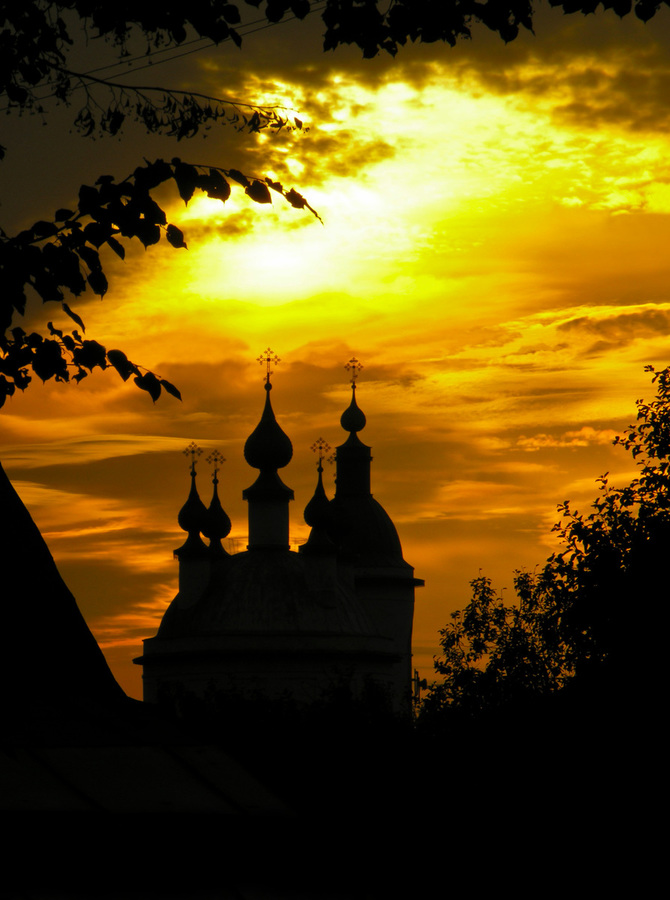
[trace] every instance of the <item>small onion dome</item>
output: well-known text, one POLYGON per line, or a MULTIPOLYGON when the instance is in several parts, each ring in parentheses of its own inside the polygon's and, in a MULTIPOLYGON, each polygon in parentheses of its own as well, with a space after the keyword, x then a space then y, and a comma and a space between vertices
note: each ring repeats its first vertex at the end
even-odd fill
POLYGON ((184 545, 175 551, 175 555, 180 556, 185 554, 196 555, 207 550, 200 537, 200 533, 204 528, 207 516, 207 511, 199 496, 196 485, 195 471, 191 472, 191 487, 189 495, 178 515, 178 523, 182 529, 188 533, 188 537, 184 545))
POLYGON ((275 471, 288 465, 293 455, 293 450, 291 441, 276 421, 270 400, 270 392, 272 386, 268 381, 265 385, 266 395, 265 406, 259 424, 246 441, 244 452, 245 458, 249 465, 262 471, 275 471))
POLYGON ((366 419, 365 415, 356 403, 355 388, 355 383, 352 386, 352 398, 349 406, 342 415, 340 421, 342 428, 346 431, 354 433, 362 431, 366 424, 366 419))
POLYGON ((331 517, 330 512, 330 503, 325 492, 322 479, 323 467, 319 461, 318 470, 318 480, 314 494, 305 508, 304 513, 305 522, 312 528, 307 542, 299 548, 301 552, 324 553, 334 553, 336 548, 328 534, 328 529, 331 517))
POLYGON ((304 513, 305 522, 311 527, 324 526, 329 514, 330 503, 324 489, 322 476, 323 468, 319 463, 318 470, 318 479, 316 488, 314 494, 305 508, 304 513))
POLYGON ((206 511, 205 521, 201 530, 206 537, 210 540, 210 550, 215 556, 228 555, 221 544, 222 539, 226 537, 230 532, 232 525, 231 521, 221 504, 218 494, 218 478, 215 477, 213 484, 213 495, 209 507, 206 511))

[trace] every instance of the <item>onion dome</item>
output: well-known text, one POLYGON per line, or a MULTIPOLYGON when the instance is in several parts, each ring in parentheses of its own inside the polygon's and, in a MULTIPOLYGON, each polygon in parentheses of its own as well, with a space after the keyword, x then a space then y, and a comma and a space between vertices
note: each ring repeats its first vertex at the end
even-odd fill
POLYGON ((370 464, 372 460, 370 447, 364 444, 358 436, 357 432, 363 429, 366 423, 366 417, 356 402, 356 384, 352 381, 352 395, 350 404, 341 417, 341 423, 343 428, 350 433, 346 441, 338 447, 336 455, 337 467, 336 483, 338 497, 348 494, 360 496, 370 495, 370 464))
POLYGON ((312 529, 309 539, 299 550, 303 551, 334 551, 335 548, 327 533, 327 529, 331 518, 330 504, 323 485, 323 453, 330 451, 330 446, 320 437, 312 446, 311 450, 319 452, 317 470, 318 474, 317 483, 314 493, 304 510, 304 520, 312 529))
POLYGON ((245 460, 253 467, 259 469, 260 473, 255 483, 243 491, 243 499, 249 502, 249 549, 259 549, 288 550, 288 502, 294 498, 294 492, 282 482, 277 470, 286 466, 293 456, 292 443, 276 421, 270 399, 271 384, 270 379, 270 363, 280 361, 269 349, 259 358, 259 362, 268 364, 265 386, 266 396, 264 408, 259 424, 246 441, 244 452, 245 460))
POLYGON ((203 451, 192 442, 183 453, 191 455, 191 486, 188 498, 178 514, 178 523, 182 529, 188 533, 187 541, 180 548, 174 551, 175 555, 179 558, 204 555, 208 550, 200 537, 200 533, 205 526, 207 511, 199 496, 196 485, 196 475, 195 460, 203 451))
POLYGON ((329 501, 324 489, 322 476, 323 468, 319 462, 317 485, 314 494, 305 508, 304 513, 305 522, 312 528, 323 525, 328 516, 329 508, 329 501))
POLYGON ((276 420, 270 399, 271 384, 268 379, 265 385, 266 397, 264 409, 259 424, 248 438, 245 444, 244 453, 245 458, 249 465, 262 471, 275 471, 286 466, 292 458, 293 452, 291 441, 279 425, 276 420))
POLYGON ((366 424, 366 418, 364 413, 358 406, 356 400, 356 385, 354 381, 352 384, 352 397, 349 407, 343 413, 340 420, 341 425, 344 430, 352 433, 356 433, 363 430, 366 424))
POLYGON ((344 430, 350 432, 346 441, 336 449, 336 493, 330 504, 329 534, 344 558, 357 564, 388 565, 403 564, 401 546, 395 527, 387 513, 371 494, 371 449, 360 440, 357 434, 366 424, 365 416, 356 403, 356 380, 362 367, 354 357, 346 368, 354 371, 351 380, 352 395, 350 405, 342 414, 341 423, 344 430))
POLYGON ((218 494, 218 486, 219 482, 218 475, 219 468, 218 464, 225 461, 224 457, 215 449, 206 460, 214 464, 213 479, 213 496, 208 508, 202 530, 203 534, 210 540, 210 554, 220 557, 228 555, 222 546, 221 542, 230 532, 232 525, 231 521, 221 504, 218 494))

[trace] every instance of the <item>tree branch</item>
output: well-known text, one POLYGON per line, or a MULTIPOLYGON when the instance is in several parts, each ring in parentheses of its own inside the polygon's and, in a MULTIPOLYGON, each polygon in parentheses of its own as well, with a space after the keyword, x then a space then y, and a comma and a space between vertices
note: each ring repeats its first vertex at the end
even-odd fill
POLYGON ((121 350, 107 350, 95 341, 85 340, 76 329, 68 335, 48 323, 48 337, 35 332, 30 335, 15 325, 16 317, 24 315, 29 290, 45 303, 54 302, 85 332, 84 320, 68 306, 66 296, 78 297, 88 289, 102 298, 109 288, 99 251, 105 245, 123 260, 126 251, 123 241, 137 239, 146 247, 158 243, 163 235, 172 248, 186 248, 185 236, 175 224, 168 223, 166 213, 150 195, 162 183, 173 180, 181 197, 187 204, 197 190, 225 204, 232 191, 228 179, 242 186, 249 199, 260 204, 272 203, 272 191, 280 194, 295 209, 307 209, 321 222, 319 215, 295 189, 286 190, 281 183, 246 175, 238 170, 191 164, 175 158, 170 163, 160 160, 139 167, 120 183, 111 176, 101 176, 94 186, 81 186, 76 210, 57 209, 53 221, 40 221, 12 238, 0 232, 0 282, 5 287, 0 298, 0 406, 18 389, 23 391, 32 380, 31 372, 44 381, 52 378, 65 382, 82 380, 96 367, 105 368, 111 365, 125 381, 133 374, 135 383, 156 401, 163 389, 178 398, 179 391, 165 380, 129 361, 121 350))

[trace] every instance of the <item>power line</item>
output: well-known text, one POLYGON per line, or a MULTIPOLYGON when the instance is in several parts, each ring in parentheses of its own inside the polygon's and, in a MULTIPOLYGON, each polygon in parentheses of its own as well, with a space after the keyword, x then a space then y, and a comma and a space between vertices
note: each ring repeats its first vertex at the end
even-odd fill
MULTIPOLYGON (((146 68, 152 68, 210 48, 217 45, 207 39, 197 38, 180 46, 183 47, 192 44, 200 45, 184 52, 174 52, 167 58, 154 62, 150 61, 141 66, 134 67, 130 71, 126 68, 113 77, 121 77, 125 75, 134 74, 146 68)), ((116 70, 127 65, 127 63, 141 60, 178 50, 175 46, 161 50, 155 50, 148 54, 89 70, 84 73, 72 73, 83 79, 88 75, 93 76, 97 73, 109 70, 111 74, 104 78, 100 78, 103 82, 112 76, 116 70)), ((271 27, 295 20, 297 16, 293 13, 276 22, 269 22, 263 19, 254 20, 246 24, 238 32, 242 38, 271 27)), ((310 10, 310 12, 321 12, 327 5, 326 0, 319 0, 310 10)), ((40 102, 49 99, 56 94, 53 92, 34 97, 40 102)), ((72 87, 72 92, 84 88, 83 83, 72 87)), ((43 88, 48 88, 55 83, 52 81, 44 83, 43 88)), ((233 39, 228 37, 219 43, 224 44, 233 39)), ((12 107, 0 107, 0 112, 4 112, 12 107)), ((133 85, 128 85, 127 90, 133 90, 133 85)), ((227 102, 236 103, 232 100, 227 102)))
MULTIPOLYGON (((196 38, 177 47, 172 47, 154 51, 122 61, 91 69, 81 74, 82 78, 102 72, 109 71, 107 78, 132 75, 147 68, 153 68, 165 64, 219 45, 213 44, 210 40, 202 38, 196 38), (167 53, 172 53, 169 57, 152 62, 150 58, 167 53), (144 60, 150 59, 143 64, 128 69, 127 64, 144 60), (181 52, 182 48, 194 44, 200 45, 181 52)), ((242 38, 274 26, 295 20, 297 16, 293 13, 276 22, 269 22, 264 19, 258 19, 245 24, 238 32, 242 38)), ((324 2, 319 2, 309 11, 320 12, 328 5, 324 2)), ((47 100, 54 94, 47 94, 36 99, 47 100)), ((219 43, 223 44, 233 40, 228 37, 219 43)), ((43 87, 47 87, 54 82, 47 82, 43 87)), ((77 90, 80 86, 72 89, 77 90)))

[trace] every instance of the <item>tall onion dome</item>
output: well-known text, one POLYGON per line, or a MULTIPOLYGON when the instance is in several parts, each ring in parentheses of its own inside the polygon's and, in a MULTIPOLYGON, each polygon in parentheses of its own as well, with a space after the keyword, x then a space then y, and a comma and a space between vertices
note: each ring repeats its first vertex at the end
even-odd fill
POLYGON ((222 507, 218 493, 218 478, 219 464, 225 461, 224 457, 215 449, 207 458, 208 462, 213 464, 213 496, 206 513, 205 521, 201 531, 210 540, 209 552, 213 557, 225 557, 229 555, 223 547, 221 542, 230 532, 232 525, 230 518, 222 507))
POLYGON ((317 476, 317 484, 313 495, 304 510, 304 520, 311 528, 310 536, 307 542, 300 548, 301 552, 335 552, 335 547, 328 534, 328 527, 331 519, 330 504, 323 485, 323 462, 324 454, 330 450, 330 445, 320 437, 311 447, 313 452, 318 452, 317 476))
POLYGON ((271 364, 280 361, 269 348, 257 361, 267 364, 266 381, 264 387, 266 394, 264 409, 259 423, 245 443, 244 456, 249 465, 261 471, 254 484, 243 492, 243 497, 249 504, 249 540, 248 549, 288 549, 288 502, 294 498, 294 492, 282 482, 277 470, 289 464, 293 454, 291 441, 276 421, 270 398, 272 387, 270 380, 271 364))
POLYGON ((336 493, 330 505, 331 516, 330 529, 331 537, 345 558, 352 562, 379 565, 403 563, 402 550, 396 529, 387 513, 371 494, 371 448, 361 441, 358 434, 366 426, 366 418, 356 401, 356 380, 362 367, 355 357, 345 368, 352 371, 350 404, 341 416, 341 426, 350 433, 345 442, 336 449, 336 493))
POLYGON ((202 454, 202 450, 193 441, 183 452, 191 457, 190 473, 191 477, 191 486, 188 498, 178 514, 178 525, 189 535, 181 547, 174 551, 174 555, 181 560, 207 555, 207 548, 199 534, 204 531, 207 515, 207 511, 198 494, 196 483, 196 458, 202 454))

